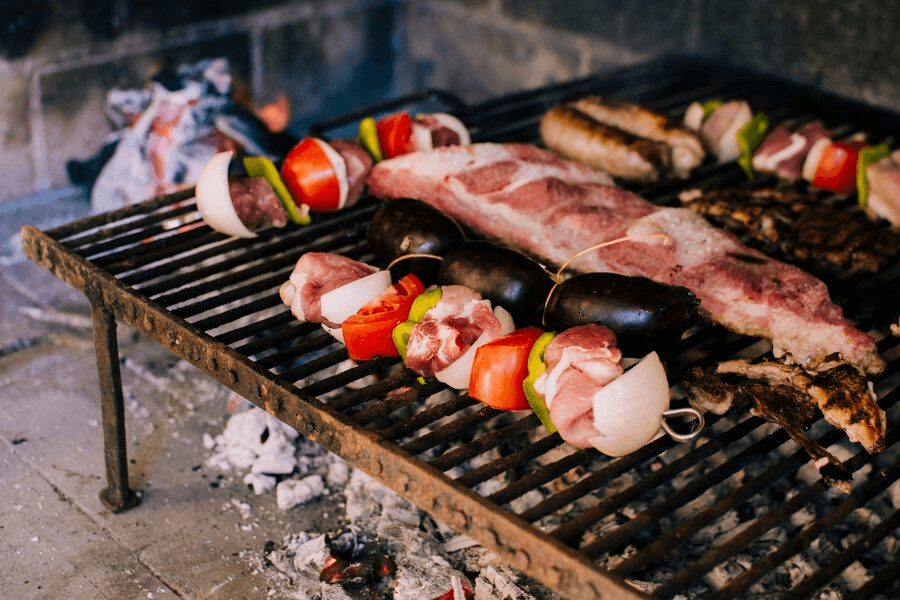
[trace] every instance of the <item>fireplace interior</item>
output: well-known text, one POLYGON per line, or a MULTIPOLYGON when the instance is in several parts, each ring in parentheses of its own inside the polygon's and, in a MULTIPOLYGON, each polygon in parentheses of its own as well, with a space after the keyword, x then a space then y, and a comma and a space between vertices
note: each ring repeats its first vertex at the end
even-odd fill
MULTIPOLYGON (((826 278, 850 316, 866 327, 882 329, 878 347, 889 367, 873 384, 889 422, 886 452, 871 457, 819 419, 808 433, 838 454, 852 478, 851 494, 831 487, 786 433, 745 412, 709 419, 703 443, 680 445, 663 436, 629 458, 611 461, 592 452, 562 448, 558 437, 543 435, 536 417, 512 418, 379 362, 342 368, 346 354, 317 328, 295 323, 267 291, 284 279, 300 252, 317 248, 367 258, 365 231, 374 198, 301 231, 269 232, 253 242, 226 239, 206 229, 198 237, 193 191, 188 189, 51 229, 22 231, 26 255, 87 295, 91 303, 105 409, 114 411, 118 395, 115 320, 123 321, 394 491, 409 498, 435 518, 432 534, 448 544, 487 548, 501 556, 497 563, 469 554, 467 573, 499 573, 492 597, 562 597, 757 598, 892 598, 896 591, 898 504, 896 340, 883 325, 897 322, 894 263, 869 276, 826 278), (517 580, 510 566, 535 579, 517 580)), ((894 13, 872 3, 718 5, 695 0, 624 7, 608 4, 549 2, 283 2, 271 0, 252 7, 221 2, 214 14, 200 4, 117 2, 72 6, 50 0, 12 14, 3 44, 8 117, 1 201, 13 204, 30 195, 72 186, 69 162, 94 158, 114 132, 106 114, 108 90, 139 88, 165 68, 209 58, 227 58, 237 100, 250 110, 287 100, 290 133, 340 137, 365 111, 425 104, 459 114, 480 141, 537 141, 536 119, 550 106, 590 91, 634 99, 677 118, 689 102, 717 92, 758 99, 783 121, 819 118, 894 145, 899 113, 894 13)), ((315 574, 311 556, 322 558, 321 580, 332 578, 348 592, 384 593, 380 581, 401 581, 391 558, 399 544, 381 545, 416 509, 398 502, 366 522, 384 538, 350 528, 319 537, 299 536, 267 548, 268 560, 291 578, 315 574)), ((375 491, 368 481, 345 478, 340 462, 304 449, 310 469, 290 464, 296 482, 278 504, 314 500, 325 485, 343 486, 354 504, 375 491)), ((679 370, 726 356, 761 356, 766 347, 708 326, 684 341, 674 360, 679 370)), ((116 421, 105 412, 108 484, 102 499, 115 512, 136 506, 123 455, 116 457, 116 421)), ((738 183, 740 170, 708 165, 688 183, 704 187, 738 183)), ((635 190, 661 205, 677 205, 677 189, 665 185, 635 190)), ((449 578, 457 594, 469 595, 463 566, 449 578)), ((262 425, 262 443, 276 438, 277 424, 262 425)), ((404 586, 425 585, 427 568, 417 572, 404 586)), ((225 439, 211 441, 208 449, 224 449, 225 439)))

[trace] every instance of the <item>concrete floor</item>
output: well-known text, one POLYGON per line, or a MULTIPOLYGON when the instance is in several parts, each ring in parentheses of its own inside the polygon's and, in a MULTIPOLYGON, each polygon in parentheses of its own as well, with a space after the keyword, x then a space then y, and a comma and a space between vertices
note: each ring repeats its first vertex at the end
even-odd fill
POLYGON ((138 507, 116 516, 98 500, 105 478, 97 376, 88 304, 83 296, 22 256, 17 231, 27 223, 44 229, 88 214, 87 200, 76 190, 60 190, 0 209, 0 474, 0 598, 64 598, 68 600, 197 598, 202 599, 297 598, 289 586, 273 584, 271 573, 259 568, 267 542, 279 544, 287 534, 316 528, 334 506, 326 501, 281 512, 272 495, 255 496, 240 480, 203 464, 210 451, 203 446, 203 434, 218 435, 227 419, 231 392, 122 324, 119 328, 132 489, 140 490, 142 501, 138 507))

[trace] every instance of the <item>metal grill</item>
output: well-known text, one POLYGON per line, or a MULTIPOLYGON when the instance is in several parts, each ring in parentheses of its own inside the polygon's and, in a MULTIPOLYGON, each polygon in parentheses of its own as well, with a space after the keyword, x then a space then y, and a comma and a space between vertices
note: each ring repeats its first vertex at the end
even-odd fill
MULTIPOLYGON (((297 322, 277 294, 299 256, 308 251, 336 252, 367 261, 366 229, 378 201, 368 198, 344 212, 317 216, 312 225, 265 231, 253 240, 227 238, 207 228, 197 217, 191 189, 43 232, 27 227, 22 231, 26 255, 87 295, 93 307, 106 447, 108 487, 101 496, 116 511, 137 503, 127 484, 123 408, 115 334, 116 321, 127 323, 313 440, 378 479, 460 533, 468 535, 567 598, 669 598, 680 594, 708 598, 757 597, 764 585, 775 591, 769 597, 808 598, 856 564, 866 568, 865 582, 845 598, 896 597, 899 554, 893 532, 900 524, 900 511, 892 509, 890 489, 900 475, 897 420, 898 342, 885 331, 898 314, 898 264, 870 277, 827 281, 846 301, 848 315, 876 335, 888 369, 873 382, 890 424, 886 452, 872 457, 821 420, 812 425, 810 435, 845 458, 845 464, 856 476, 853 494, 836 493, 818 478, 806 454, 782 431, 743 410, 709 420, 702 441, 687 446, 661 436, 634 454, 616 459, 566 445, 557 434, 547 435, 534 414, 497 412, 432 380, 420 381, 394 359, 375 360, 346 368, 346 351, 318 326, 297 322), (816 568, 793 578, 785 571, 798 555, 814 554, 816 568), (711 545, 703 542, 705 530, 732 530, 711 545), (731 576, 714 586, 707 575, 717 569, 731 576), (629 580, 653 583, 635 588, 629 580)), ((873 141, 897 145, 886 133, 897 130, 899 116, 769 77, 680 58, 669 58, 612 74, 515 94, 470 107, 441 92, 426 92, 318 124, 309 133, 329 136, 364 115, 406 104, 429 103, 457 113, 469 125, 475 141, 537 141, 537 121, 546 108, 589 92, 635 100, 679 118, 690 101, 718 96, 746 98, 777 122, 819 118, 836 130, 866 131, 873 141)), ((769 345, 710 325, 693 330, 665 363, 669 373, 734 357, 764 355, 769 345)), ((708 164, 689 181, 634 189, 653 202, 674 205, 681 188, 745 182, 738 166, 708 164)))

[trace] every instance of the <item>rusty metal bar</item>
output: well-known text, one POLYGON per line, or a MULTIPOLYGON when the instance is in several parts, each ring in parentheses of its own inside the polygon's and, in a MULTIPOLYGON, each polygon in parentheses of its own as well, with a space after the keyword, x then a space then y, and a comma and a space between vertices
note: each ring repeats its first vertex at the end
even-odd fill
MULTIPOLYGON (((27 226, 23 231, 23 248, 30 259, 43 266, 68 283, 90 295, 113 315, 156 340, 163 346, 294 428, 303 435, 353 464, 461 533, 476 539, 514 566, 529 573, 568 598, 637 600, 649 597, 617 577, 600 569, 583 555, 534 530, 531 526, 402 451, 377 433, 355 425, 317 399, 304 393, 282 378, 258 370, 253 362, 146 299, 135 294, 111 276, 96 269, 83 259, 70 253, 44 234, 27 226)), ((451 401, 430 412, 426 422, 472 405, 473 401, 461 395, 458 403, 451 401)), ((400 431, 405 431, 411 424, 403 423, 400 431)), ((422 419, 411 419, 418 425, 422 419)))
MULTIPOLYGON (((432 430, 401 446, 403 450, 412 454, 420 454, 436 446, 477 430, 478 426, 486 423, 501 413, 493 408, 483 405, 476 411, 461 417, 449 423, 444 424, 432 430)), ((432 465, 442 470, 447 470, 437 465, 432 465)))
POLYGON ((709 600, 719 600, 733 597, 773 570, 773 566, 800 551, 823 532, 838 522, 853 510, 862 506, 870 499, 883 490, 900 476, 900 463, 895 463, 879 476, 871 477, 825 516, 814 521, 801 531, 790 537, 787 541, 758 561, 749 569, 729 582, 728 585, 710 595, 709 600))
POLYGON ((495 448, 505 442, 512 440, 519 440, 527 436, 528 432, 542 426, 535 413, 531 413, 510 424, 496 429, 464 444, 428 462, 439 470, 445 471, 462 464, 495 448))
POLYGON ((504 488, 490 495, 488 499, 498 504, 504 504, 523 495, 527 492, 566 474, 573 469, 594 460, 598 455, 592 450, 582 449, 567 455, 563 458, 550 464, 537 468, 528 474, 511 483, 504 488))
POLYGON ((100 499, 105 506, 115 513, 122 512, 140 504, 140 497, 129 488, 126 442, 124 400, 119 362, 115 318, 103 304, 92 298, 93 335, 97 359, 100 393, 107 486, 100 494, 100 499))
MULTIPOLYGON (((433 380, 422 385, 418 381, 418 376, 405 369, 403 375, 397 382, 394 394, 381 399, 378 403, 373 404, 352 415, 354 422, 367 426, 376 421, 387 418, 389 415, 403 407, 424 399, 445 388, 444 384, 433 380), (409 388, 399 392, 403 388, 409 388)), ((354 398, 351 394, 347 400, 343 397, 336 399, 334 405, 337 410, 344 410, 354 398)))
MULTIPOLYGON (((173 230, 169 221, 193 212, 192 189, 41 233, 29 227, 21 235, 27 256, 91 298, 101 384, 109 488, 103 491, 107 505, 125 507, 134 500, 127 486, 123 408, 115 329, 117 320, 129 324, 308 437, 378 479, 460 533, 472 537, 567 598, 646 598, 626 583, 624 576, 665 577, 653 597, 673 596, 791 514, 804 500, 819 501, 827 489, 820 483, 792 490, 798 494, 750 523, 719 546, 696 558, 683 542, 697 528, 716 521, 748 494, 759 494, 808 462, 802 453, 775 459, 764 454, 787 439, 783 434, 769 434, 760 441, 748 438, 764 421, 741 414, 709 419, 710 436, 695 447, 682 447, 666 458, 676 443, 664 436, 628 456, 612 460, 592 450, 563 449, 560 436, 540 436, 533 416, 513 422, 432 380, 421 382, 410 371, 394 372, 398 360, 375 361, 333 374, 347 358, 346 350, 313 325, 298 325, 284 306, 278 312, 277 284, 289 274, 292 262, 304 252, 329 250, 367 261, 366 226, 378 203, 370 198, 343 212, 318 216, 310 226, 264 231, 254 240, 237 240, 212 232, 200 220, 173 230), (611 574, 594 562, 626 542, 637 549, 611 574), (680 506, 705 493, 715 494, 706 511, 675 517, 680 506), (538 488, 545 494, 538 504, 512 510, 512 501, 538 488), (661 566, 669 557, 691 563, 672 575, 661 566), (474 491, 489 480, 500 488, 485 499, 474 491), (737 491, 721 492, 716 486, 725 479, 736 482, 737 491), (504 444, 507 437, 528 437, 529 444, 504 444), (371 375, 378 381, 361 389, 354 385, 371 375), (671 521, 665 531, 655 522, 662 517, 671 521), (615 515, 612 531, 598 532, 615 515), (754 476, 736 481, 741 468, 754 476), (666 487, 683 477, 674 493, 666 487)), ((469 111, 474 139, 497 142, 536 140, 538 116, 551 105, 587 93, 616 88, 617 83, 592 77, 486 103, 469 111)), ((721 71, 695 71, 691 89, 684 89, 682 73, 637 70, 647 76, 628 77, 629 92, 676 117, 700 94, 756 92, 756 82, 721 78, 721 71)), ((704 325, 664 351, 667 370, 711 365, 717 360, 756 352, 756 340, 704 325)), ((888 373, 874 381, 883 406, 896 401, 897 340, 888 335, 879 341, 879 349, 889 361, 888 373)), ((872 277, 849 279, 847 285, 895 302, 900 264, 872 277)), ((864 554, 880 537, 880 531, 850 546, 846 558, 818 572, 791 593, 801 595, 836 575, 842 563, 864 554)), ((792 548, 788 546, 713 597, 734 597, 778 567, 792 548)), ((744 175, 732 165, 709 163, 696 172, 703 186, 744 182, 744 175)), ((684 181, 630 187, 658 204, 674 206, 684 181)), ((845 125, 850 110, 843 105, 810 116, 845 125)), ((863 589, 891 588, 891 574, 881 571, 863 589)), ((771 118, 807 119, 790 108, 776 107, 771 118)), ((881 111, 859 111, 863 125, 880 124, 881 111)), ((849 507, 841 506, 824 520, 833 525, 849 507)), ((887 126, 900 125, 899 117, 882 121, 887 126)), ((822 442, 841 436, 830 432, 822 442)))
POLYGON ((900 511, 895 511, 891 516, 876 525, 860 539, 838 555, 827 564, 820 567, 819 570, 802 581, 788 594, 784 596, 782 600, 802 600, 809 597, 813 592, 827 584, 830 580, 839 574, 852 563, 882 540, 900 525, 900 511))
POLYGON ((279 313, 227 331, 217 333, 213 336, 220 342, 226 344, 236 344, 241 341, 251 339, 242 345, 234 347, 241 353, 249 356, 277 347, 288 339, 301 337, 317 329, 314 324, 300 323, 287 309, 279 313))

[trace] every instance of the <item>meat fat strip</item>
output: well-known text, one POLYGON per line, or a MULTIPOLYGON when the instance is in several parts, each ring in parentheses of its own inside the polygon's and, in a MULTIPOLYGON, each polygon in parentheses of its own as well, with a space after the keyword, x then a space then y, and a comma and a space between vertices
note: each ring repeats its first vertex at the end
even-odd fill
POLYGON ((540 135, 545 145, 560 154, 606 172, 615 177, 642 182, 657 182, 668 172, 670 163, 670 149, 665 143, 643 138, 618 128, 600 122, 572 106, 565 105, 552 108, 542 118, 540 124, 540 135))
POLYGON ((573 103, 573 107, 601 122, 618 128, 638 136, 659 142, 665 143, 671 147, 671 156, 672 168, 678 177, 687 178, 693 170, 701 164, 705 156, 705 148, 699 135, 681 123, 672 120, 664 115, 637 104, 623 101, 609 101, 597 96, 588 96, 573 103))
POLYGON ((581 255, 569 268, 581 272, 605 271, 644 276, 663 283, 688 287, 701 301, 701 311, 711 319, 736 332, 770 339, 776 357, 788 352, 797 363, 814 364, 835 351, 870 374, 882 372, 884 364, 871 337, 849 325, 839 307, 831 302, 825 284, 797 268, 771 259, 741 244, 738 239, 709 225, 703 217, 686 209, 657 207, 636 194, 610 185, 606 176, 563 160, 551 153, 531 145, 486 143, 405 155, 377 164, 367 181, 372 194, 385 198, 417 197, 487 236, 497 239, 550 264, 560 266, 576 254, 596 244, 626 236, 652 234, 581 255))

